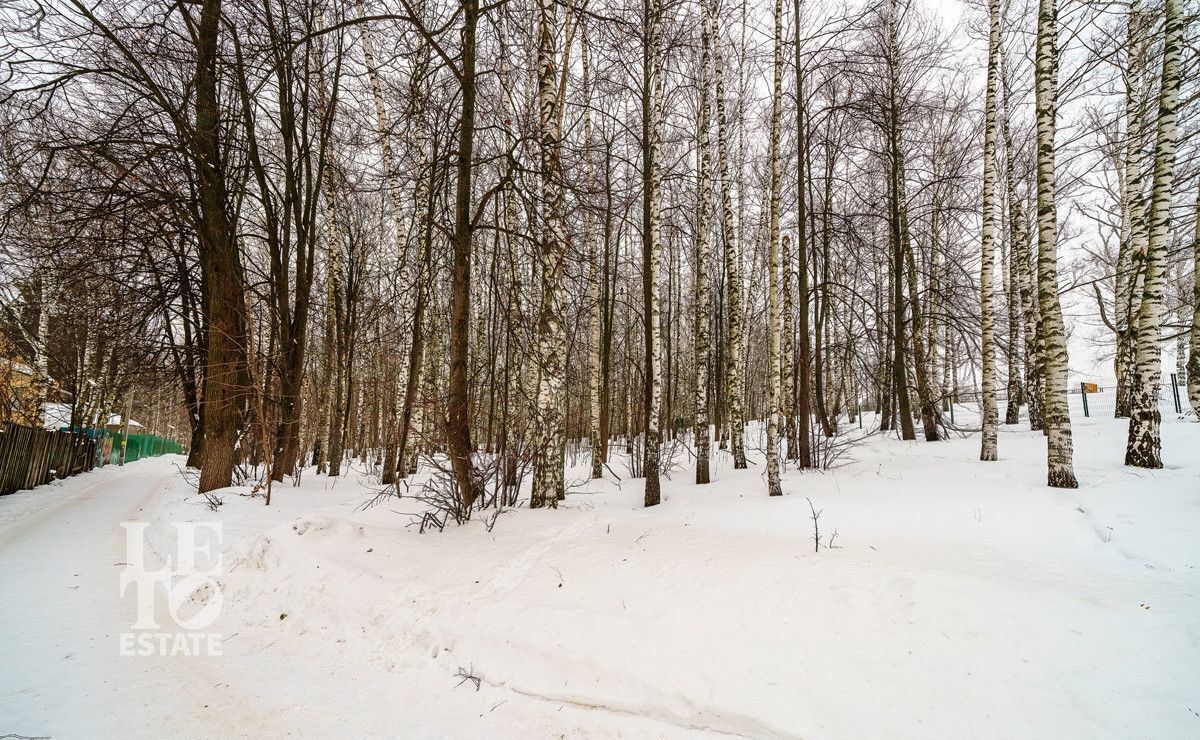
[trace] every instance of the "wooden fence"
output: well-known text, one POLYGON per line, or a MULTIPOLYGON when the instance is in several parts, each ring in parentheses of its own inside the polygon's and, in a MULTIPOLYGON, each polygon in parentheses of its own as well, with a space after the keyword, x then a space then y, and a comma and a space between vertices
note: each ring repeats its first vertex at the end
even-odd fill
POLYGON ((74 435, 64 431, 52 431, 7 423, 0 426, 0 495, 6 495, 22 489, 30 489, 43 484, 91 470, 95 464, 97 441, 84 434, 74 435))

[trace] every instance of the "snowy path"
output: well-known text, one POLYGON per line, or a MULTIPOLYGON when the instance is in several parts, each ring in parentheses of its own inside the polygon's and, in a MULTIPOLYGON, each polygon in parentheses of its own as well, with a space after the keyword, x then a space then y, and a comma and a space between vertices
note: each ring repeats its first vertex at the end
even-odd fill
POLYGON ((165 660, 120 656, 118 637, 132 622, 132 599, 121 600, 119 578, 126 555, 125 534, 119 522, 132 519, 178 475, 174 458, 159 458, 96 471, 41 490, 12 494, 25 499, 6 503, 9 507, 35 507, 35 511, 0 528, 0 667, 0 733, 67 738, 105 737, 160 738, 187 726, 192 719, 177 709, 173 669, 165 660))

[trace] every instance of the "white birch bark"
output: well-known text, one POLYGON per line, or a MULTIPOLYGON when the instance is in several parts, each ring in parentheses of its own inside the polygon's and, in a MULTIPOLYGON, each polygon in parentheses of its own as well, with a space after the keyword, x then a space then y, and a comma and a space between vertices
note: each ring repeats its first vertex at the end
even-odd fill
POLYGON ((1039 317, 1028 225, 1024 198, 1018 193, 1016 172, 1017 152, 1010 128, 1012 107, 1005 53, 1001 49, 1001 84, 1003 92, 1004 106, 1000 122, 1006 158, 1005 171, 1009 213, 1009 235, 1019 299, 1024 343, 1024 392, 1030 430, 1041 430, 1043 426, 1042 403, 1043 397, 1042 363, 1039 345, 1039 317))
POLYGON ((1200 187, 1196 191, 1195 224, 1195 233, 1192 238, 1192 329, 1189 333, 1188 342, 1188 400, 1197 421, 1200 421, 1200 187))
POLYGON ((1115 410, 1116 418, 1126 418, 1130 415, 1131 395, 1134 368, 1135 332, 1133 322, 1142 288, 1142 278, 1148 237, 1144 201, 1144 161, 1143 146, 1146 112, 1146 21, 1141 0, 1133 0, 1127 15, 1126 88, 1126 113, 1125 152, 1121 182, 1122 220, 1116 269, 1113 312, 1116 331, 1116 348, 1114 367, 1117 380, 1115 410))
MULTIPOLYGON (((393 222, 393 233, 395 254, 397 261, 397 283, 399 287, 397 299, 396 314, 402 322, 410 322, 415 313, 414 300, 416 290, 409 267, 405 236, 407 232, 404 222, 400 196, 400 175, 392 147, 390 128, 377 68, 368 23, 359 24, 365 64, 371 90, 376 116, 376 123, 385 173, 385 194, 393 222)), ((398 343, 397 352, 401 360, 397 365, 396 387, 402 395, 408 387, 408 359, 415 328, 410 324, 398 343)), ((359 18, 366 16, 363 0, 355 0, 359 18)), ((403 440, 397 440, 398 446, 403 446, 403 440)))
POLYGON ((1048 486, 1075 489, 1078 485, 1073 470, 1073 454, 1070 419, 1066 392, 1068 360, 1064 323, 1058 292, 1057 267, 1057 213, 1055 199, 1055 131, 1057 107, 1057 0, 1039 0, 1038 25, 1035 60, 1036 124, 1037 134, 1037 218, 1038 232, 1037 289, 1042 325, 1043 358, 1045 371, 1044 412, 1047 440, 1048 486))
POLYGON ((1154 160, 1154 173, 1149 216, 1149 237, 1144 266, 1144 280, 1140 305, 1136 320, 1136 344, 1134 382, 1131 392, 1131 407, 1128 441, 1125 461, 1127 465, 1146 468, 1161 468, 1161 413, 1158 406, 1159 387, 1161 382, 1161 330, 1167 254, 1170 238, 1170 204, 1173 193, 1177 144, 1177 116, 1183 36, 1183 22, 1180 0, 1164 0, 1164 48, 1154 160))
POLYGON ((995 146, 997 83, 1000 40, 1000 0, 988 0, 989 18, 989 34, 983 154, 983 207, 981 237, 981 268, 980 287, 981 291, 982 419, 982 438, 980 460, 993 461, 998 460, 998 412, 996 396, 996 354, 994 330, 994 280, 996 193, 996 167, 995 146))
POLYGON ((726 339, 726 390, 730 444, 735 469, 745 469, 747 465, 745 454, 742 375, 744 334, 742 313, 741 286, 742 281, 740 258, 734 227, 734 216, 731 191, 733 187, 729 166, 726 105, 724 86, 724 69, 722 43, 714 0, 706 0, 710 5, 709 15, 714 56, 715 97, 716 101, 718 166, 722 193, 722 230, 727 289, 728 332, 726 339))
POLYGON ((1189 340, 1189 354, 1186 372, 1187 399, 1198 421, 1200 421, 1200 189, 1198 189, 1195 211, 1195 231, 1193 239, 1193 312, 1189 340))
MULTIPOLYGON (((595 218, 590 208, 584 207, 584 236, 589 265, 588 297, 589 317, 589 339, 588 344, 590 359, 589 386, 589 431, 591 454, 591 478, 601 479, 605 453, 601 442, 602 328, 601 281, 602 260, 595 230, 595 218)), ((589 41, 586 15, 581 20, 581 48, 584 152, 585 162, 585 188, 588 195, 597 191, 592 148, 593 144, 591 116, 590 112, 592 103, 589 57, 589 41)))
POLYGON ((563 186, 558 112, 560 104, 556 58, 557 17, 555 0, 539 0, 538 62, 539 134, 541 145, 541 234, 539 259, 541 271, 541 299, 538 312, 537 339, 539 374, 537 405, 537 438, 534 451, 534 468, 530 507, 555 506, 564 493, 564 462, 565 440, 562 415, 563 393, 565 385, 566 336, 563 324, 563 299, 562 272, 566 247, 566 238, 563 216, 563 186))
POLYGON ((647 0, 648 22, 648 45, 644 62, 649 108, 645 163, 648 167, 645 178, 648 213, 645 275, 650 334, 649 338, 647 380, 650 385, 648 403, 645 454, 645 486, 644 505, 649 506, 657 505, 661 498, 659 474, 661 433, 659 426, 662 406, 662 348, 659 274, 661 270, 661 122, 663 109, 661 48, 662 0, 647 0))
POLYGON ((766 432, 766 462, 769 496, 782 496, 778 437, 781 394, 780 311, 779 305, 780 237, 780 189, 781 185, 780 142, 780 127, 782 92, 782 0, 774 0, 774 55, 772 104, 769 149, 770 185, 769 217, 767 351, 769 370, 769 385, 768 418, 766 432))
POLYGON ((699 93, 700 102, 699 109, 697 155, 698 187, 697 198, 695 292, 695 365, 696 369, 694 442, 696 450, 696 484, 710 483, 710 435, 708 407, 710 332, 709 270, 712 257, 709 237, 711 193, 709 123, 711 112, 709 104, 709 89, 711 74, 711 42, 706 0, 701 0, 701 55, 699 93))

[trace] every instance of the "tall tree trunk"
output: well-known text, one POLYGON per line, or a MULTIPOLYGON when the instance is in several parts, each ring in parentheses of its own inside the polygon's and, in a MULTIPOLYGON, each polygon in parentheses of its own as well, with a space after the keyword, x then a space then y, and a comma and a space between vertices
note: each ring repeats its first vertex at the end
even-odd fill
POLYGON ((1032 255, 1024 199, 1018 194, 1016 171, 1017 154, 1010 128, 1012 106, 1005 55, 1002 49, 1000 63, 1004 105, 1000 121, 1006 157, 1005 166, 1006 186, 1009 208, 1009 237, 1019 295, 1023 329, 1025 364, 1024 386, 1030 429, 1036 431, 1044 428, 1042 408, 1044 394, 1043 365, 1040 347, 1040 323, 1032 255))
POLYGON ((581 20, 581 50, 585 171, 585 189, 589 202, 584 207, 584 235, 588 266, 589 374, 589 445, 591 453, 591 478, 596 479, 602 478, 602 467, 605 461, 605 446, 602 440, 602 416, 603 350, 602 343, 603 319, 602 284, 605 278, 599 244, 595 231, 595 217, 590 201, 597 188, 594 160, 591 114, 592 103, 589 58, 590 53, 587 20, 585 15, 581 20))
POLYGON ((809 335, 808 224, 808 207, 807 196, 809 184, 807 123, 806 118, 806 101, 803 82, 804 73, 801 55, 800 22, 801 0, 793 0, 795 61, 795 76, 797 163, 797 302, 798 306, 797 325, 799 352, 796 383, 797 393, 795 414, 798 443, 798 461, 801 468, 813 468, 811 437, 811 348, 809 335))
POLYGON ((898 424, 903 440, 915 440, 915 435, 907 379, 904 282, 905 262, 902 238, 901 201, 904 191, 903 187, 902 142, 899 91, 899 9, 897 0, 892 0, 889 11, 887 60, 888 70, 888 121, 890 222, 890 237, 892 249, 892 299, 894 356, 892 367, 893 382, 897 405, 898 424))
POLYGON ((700 100, 699 109, 697 155, 698 180, 696 234, 696 266, 694 271, 695 307, 695 411, 694 440, 696 451, 696 484, 710 483, 710 433, 708 407, 710 336, 709 271, 712 258, 709 239, 711 194, 709 124, 710 112, 709 101, 711 39, 706 10, 702 7, 700 81, 698 93, 700 100))
POLYGON ((643 97, 642 102, 643 124, 643 281, 646 349, 645 430, 644 472, 645 482, 644 504, 648 507, 660 503, 661 496, 659 475, 661 434, 660 419, 662 399, 662 346, 660 316, 661 210, 661 168, 660 157, 662 102, 661 30, 662 16, 661 0, 644 0, 647 33, 643 62, 643 97))
POLYGON ((996 394, 996 367, 994 325, 994 282, 996 191, 995 143, 998 62, 1000 50, 1000 0, 989 0, 989 36, 983 155, 983 206, 981 237, 981 343, 982 365, 981 379, 982 387, 982 438, 980 459, 984 461, 997 461, 998 412, 996 394))
POLYGON ((566 379, 566 337, 563 321, 562 269, 566 250, 566 236, 564 227, 561 146, 558 123, 560 101, 555 56, 557 29, 556 6, 553 0, 539 0, 538 65, 539 97, 539 131, 541 147, 541 234, 539 255, 542 293, 538 312, 537 331, 539 370, 537 409, 538 434, 534 452, 534 469, 530 508, 557 507, 557 500, 564 495, 564 457, 565 443, 562 394, 566 379))
POLYGON ((714 0, 706 0, 710 6, 711 35, 714 51, 718 140, 718 164, 722 194, 722 230, 727 293, 728 328, 725 347, 726 353, 726 402, 734 469, 747 468, 744 439, 743 388, 742 382, 744 337, 741 294, 742 282, 738 244, 734 229, 734 212, 731 192, 733 185, 730 175, 728 151, 726 106, 724 87, 723 45, 714 0))
POLYGON ((899 182, 902 196, 899 200, 902 243, 909 274, 908 287, 911 322, 910 333, 912 342, 914 374, 923 429, 926 441, 937 441, 941 438, 939 427, 940 420, 930 378, 930 367, 926 357, 925 332, 918 289, 918 272, 908 219, 907 195, 904 185, 907 176, 902 157, 899 182))
POLYGON ((204 455, 199 483, 201 493, 231 485, 244 402, 246 317, 241 262, 233 224, 228 209, 223 153, 220 146, 221 124, 217 76, 218 39, 222 9, 222 0, 203 0, 197 30, 197 60, 195 86, 195 158, 200 218, 199 239, 207 331, 207 358, 204 393, 204 455))
POLYGON ((774 53, 772 103, 769 150, 770 185, 769 222, 767 348, 769 371, 769 396, 766 435, 766 461, 769 496, 782 496, 778 437, 781 394, 781 367, 779 313, 780 227, 780 189, 781 185, 780 142, 780 127, 782 92, 782 0, 774 0, 774 53))
POLYGON ((1056 204, 1055 143, 1058 59, 1057 48, 1057 0, 1039 0, 1038 24, 1035 65, 1037 152, 1038 269, 1037 291, 1042 322, 1041 333, 1045 371, 1044 410, 1047 438, 1048 486, 1073 489, 1078 486, 1073 470, 1071 426, 1067 398, 1068 355, 1057 278, 1057 245, 1058 233, 1056 204))
POLYGON ((1122 217, 1117 263, 1115 272, 1114 319, 1116 342, 1114 369, 1117 381, 1114 414, 1116 418, 1128 418, 1131 412, 1131 396, 1135 370, 1134 361, 1137 317, 1144 276, 1143 270, 1148 238, 1144 198, 1144 163, 1143 146, 1146 122, 1147 92, 1146 78, 1147 24, 1141 0, 1133 0, 1127 14, 1127 44, 1125 78, 1126 91, 1125 106, 1126 128, 1121 197, 1122 217))
POLYGON ((1161 330, 1167 254, 1170 238, 1170 205, 1173 192, 1177 139, 1177 119, 1183 35, 1183 19, 1180 0, 1165 0, 1164 48, 1154 160, 1154 173, 1149 216, 1149 241, 1145 259, 1143 291, 1137 318, 1134 386, 1132 390, 1126 465, 1147 468, 1161 468, 1161 414, 1158 404, 1161 376, 1161 330))
MULTIPOLYGON (((400 174, 392 147, 390 128, 372 45, 369 24, 364 21, 359 24, 365 64, 371 90, 376 117, 376 133, 379 138, 384 169, 386 202, 393 222, 393 245, 397 262, 397 282, 399 289, 395 311, 401 322, 408 322, 407 331, 401 332, 397 355, 411 359, 411 345, 419 329, 413 321, 415 296, 417 289, 412 279, 406 247, 406 229, 403 217, 404 212, 401 202, 400 174)), ((399 371, 394 385, 402 392, 406 392, 409 385, 408 379, 411 363, 403 360, 395 364, 399 371)), ((356 0, 356 9, 360 18, 366 17, 363 0, 356 0)), ((398 433, 406 433, 405 424, 393 425, 398 433)), ((396 439, 395 444, 399 449, 405 446, 405 439, 396 439)))
POLYGON ((782 309, 783 313, 782 376, 783 397, 780 407, 780 413, 785 419, 786 456, 790 460, 798 460, 799 452, 795 410, 796 404, 796 384, 798 375, 794 337, 793 262, 792 241, 789 234, 783 234, 782 239, 782 309))
POLYGON ((472 506, 480 492, 479 476, 474 463, 469 412, 469 359, 471 282, 472 216, 471 212, 476 85, 476 31, 480 13, 479 0, 462 0, 463 20, 460 75, 461 95, 461 110, 456 157, 455 226, 452 240, 452 274, 450 320, 450 365, 446 432, 450 458, 458 491, 465 506, 472 506))

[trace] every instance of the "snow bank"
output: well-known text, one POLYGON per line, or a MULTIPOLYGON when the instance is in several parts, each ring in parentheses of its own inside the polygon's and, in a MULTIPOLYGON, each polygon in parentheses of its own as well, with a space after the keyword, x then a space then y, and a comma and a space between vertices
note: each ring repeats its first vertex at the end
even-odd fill
POLYGON ((361 511, 373 492, 360 472, 336 483, 310 474, 298 488, 277 485, 269 510, 260 499, 229 494, 215 515, 198 509, 183 497, 163 497, 157 519, 216 518, 225 524, 228 567, 222 628, 228 637, 221 674, 239 677, 223 689, 279 710, 281 733, 422 737, 691 737, 709 734, 762 738, 1063 738, 1196 737, 1200 721, 1200 620, 1197 609, 1200 515, 1200 468, 1182 452, 1200 446, 1200 424, 1165 423, 1168 470, 1135 472, 1120 465, 1125 425, 1093 418, 1076 426, 1078 492, 1045 489, 1041 435, 1004 428, 998 463, 977 462, 978 437, 930 445, 873 437, 855 450, 856 461, 830 473, 785 473, 783 499, 766 499, 759 466, 735 472, 721 453, 710 486, 694 487, 686 470, 664 485, 665 504, 643 510, 640 481, 584 482, 557 511, 521 510, 503 515, 490 534, 480 522, 424 536, 408 523, 416 505, 404 499, 361 511), (815 553, 808 497, 820 513, 821 550, 815 553))

